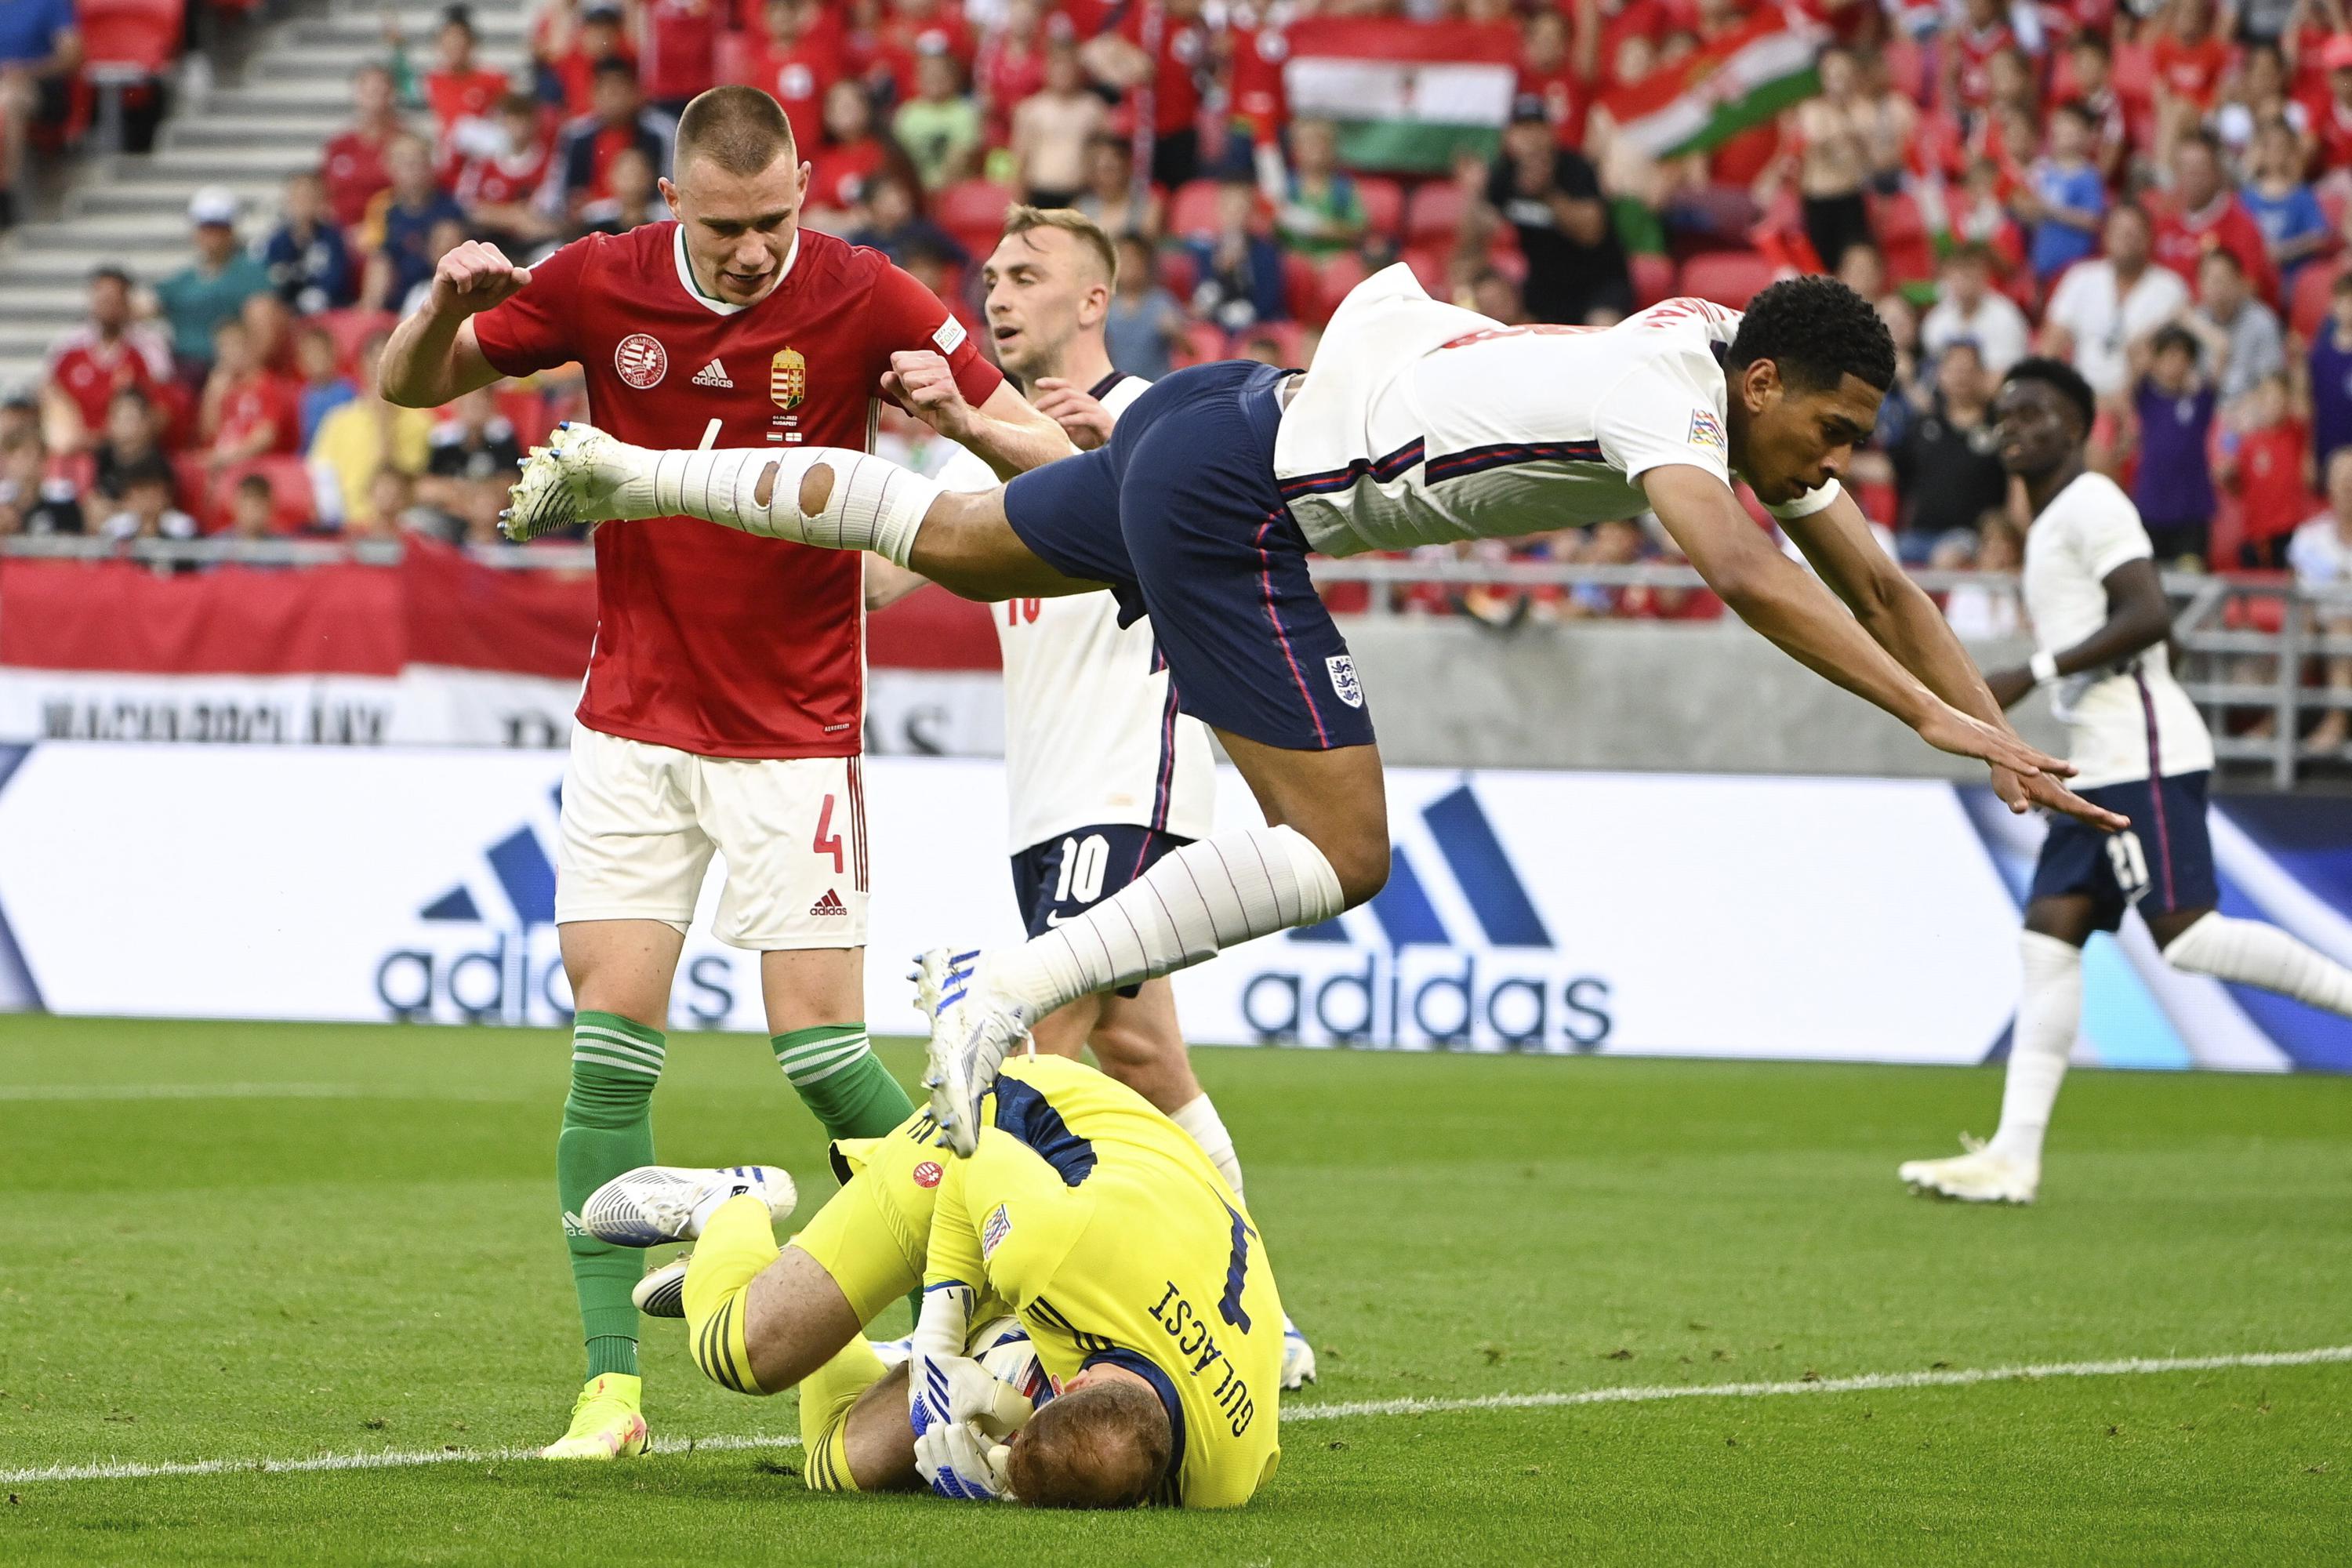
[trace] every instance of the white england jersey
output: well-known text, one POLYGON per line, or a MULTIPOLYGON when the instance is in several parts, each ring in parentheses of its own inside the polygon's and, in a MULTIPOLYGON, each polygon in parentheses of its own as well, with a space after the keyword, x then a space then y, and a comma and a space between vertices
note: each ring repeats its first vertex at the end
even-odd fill
MULTIPOLYGON (((2070 783, 2080 789, 2207 770, 2214 761, 2210 735, 2198 710, 2168 669, 2168 649, 2160 642, 2121 666, 2064 677, 2053 690, 2053 714, 2070 726, 2069 759, 2081 770, 2070 783)), ((2081 643, 2109 619, 2105 579, 2126 563, 2152 558, 2151 542, 2130 498, 2105 476, 2087 471, 2074 479, 2032 521, 2026 536, 2022 574, 2023 592, 2037 648, 2056 654, 2081 643)))
MULTIPOLYGON (((1011 849, 1016 852, 1092 825, 1148 826, 1190 840, 1207 837, 1212 830, 1215 782, 1206 727, 1179 710, 1147 616, 1122 629, 1114 595, 1098 592, 1057 597, 1013 600, 991 606, 1003 655, 1011 849)), ((982 459, 952 446, 954 455, 936 477, 950 489, 985 490, 1002 482, 982 459)), ((1116 418, 1151 384, 1120 375, 1091 391, 1116 418)))
MULTIPOLYGON (((1280 491, 1313 547, 1331 556, 1525 533, 1637 516, 1650 508, 1637 479, 1652 468, 1685 463, 1730 481, 1722 352, 1734 339, 1741 313, 1698 299, 1668 300, 1605 330, 1556 326, 1513 327, 1429 298, 1402 263, 1368 278, 1342 301, 1276 434, 1275 469, 1280 491)), ((1828 506, 1839 491, 1834 481, 1771 510, 1781 518, 1803 517, 1828 506)))

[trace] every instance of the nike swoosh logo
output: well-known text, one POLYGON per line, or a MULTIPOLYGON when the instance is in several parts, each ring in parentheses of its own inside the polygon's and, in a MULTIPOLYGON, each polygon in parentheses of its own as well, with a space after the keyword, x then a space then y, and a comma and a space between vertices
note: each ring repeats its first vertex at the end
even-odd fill
POLYGON ((1045 919, 1045 922, 1048 927, 1056 927, 1065 922, 1066 918, 1057 912, 1049 911, 1045 919))

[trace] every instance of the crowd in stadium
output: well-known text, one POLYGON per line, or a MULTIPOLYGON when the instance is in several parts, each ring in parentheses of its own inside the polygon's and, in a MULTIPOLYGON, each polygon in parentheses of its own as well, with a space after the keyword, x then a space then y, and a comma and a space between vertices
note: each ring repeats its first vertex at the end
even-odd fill
MULTIPOLYGON (((1367 270, 1402 258, 1436 291, 1508 322, 1601 323, 1678 290, 1738 302, 1780 270, 1829 269, 1876 301, 1901 350, 1901 381, 1848 479, 1907 563, 2013 567, 2020 547, 1988 421, 1999 375, 2033 348, 2070 357, 2103 398, 2096 458, 2130 486, 2168 562, 2336 576, 2352 547, 2352 279, 2337 274, 2352 188, 2352 25, 2340 0, 2156 1, 1794 1, 1786 14, 1741 0, 1279 0, 1263 6, 1170 0, 545 0, 530 24, 530 68, 511 78, 484 67, 463 5, 354 79, 352 120, 268 213, 247 213, 227 189, 197 190, 187 209, 197 259, 166 277, 107 267, 89 279, 89 320, 56 346, 45 384, 12 395, 0 416, 0 529, 144 534, 428 531, 488 542, 518 443, 577 395, 560 376, 426 415, 392 408, 372 391, 374 349, 450 247, 474 235, 528 260, 578 235, 657 220, 676 110, 714 81, 752 81, 784 103, 814 169, 804 220, 885 250, 978 325, 977 268, 1009 200, 1077 205, 1118 237, 1122 268, 1108 335, 1118 367, 1144 377, 1225 354, 1305 364, 1333 304, 1367 270), (1349 171, 1335 125, 1286 112, 1286 31, 1317 14, 1515 30, 1519 78, 1508 124, 1416 176, 1349 171), (1818 93, 1661 158, 1625 126, 1675 70, 1770 21, 1819 29, 1818 93)), ((51 89, 77 58, 67 5, 10 5, 0 37, 0 134, 15 157, 63 98, 51 89)), ((1528 596, 1426 589, 1404 596, 1405 609, 1486 615, 1705 616, 1712 598, 1601 587, 1528 596)), ((1612 563, 1660 557, 1663 542, 1628 527, 1531 542, 1525 553, 1612 563)), ((2011 603, 1961 599, 1952 609, 2004 630, 2011 603)))

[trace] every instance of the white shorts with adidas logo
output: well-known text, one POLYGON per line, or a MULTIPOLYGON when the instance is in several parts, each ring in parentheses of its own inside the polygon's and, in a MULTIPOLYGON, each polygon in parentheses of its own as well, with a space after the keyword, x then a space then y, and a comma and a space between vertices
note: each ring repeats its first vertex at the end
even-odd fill
POLYGON ((863 947, 866 937, 868 872, 860 758, 717 759, 603 733, 575 723, 563 785, 555 911, 558 923, 612 919, 656 919, 686 931, 715 851, 727 864, 714 925, 719 941, 752 951, 863 947))

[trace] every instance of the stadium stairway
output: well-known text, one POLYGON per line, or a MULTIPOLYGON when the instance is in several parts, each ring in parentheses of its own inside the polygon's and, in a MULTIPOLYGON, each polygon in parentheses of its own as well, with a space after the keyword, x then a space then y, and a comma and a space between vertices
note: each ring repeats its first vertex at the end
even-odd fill
MULTIPOLYGON (((387 58, 387 9, 418 68, 428 63, 440 6, 403 0, 387 8, 363 0, 309 0, 285 19, 268 25, 235 69, 199 88, 206 68, 183 61, 173 110, 151 153, 83 158, 70 179, 58 217, 23 223, 0 242, 0 392, 37 384, 50 344, 84 316, 87 275, 101 262, 122 264, 142 283, 152 283, 186 264, 192 255, 185 205, 194 188, 216 183, 236 191, 246 205, 241 231, 250 242, 268 235, 286 175, 317 164, 323 145, 350 119, 350 79, 362 64, 387 58)), ((473 0, 483 64, 512 71, 526 59, 524 0, 473 0)), ((409 117, 421 129, 428 129, 421 111, 409 117)))

